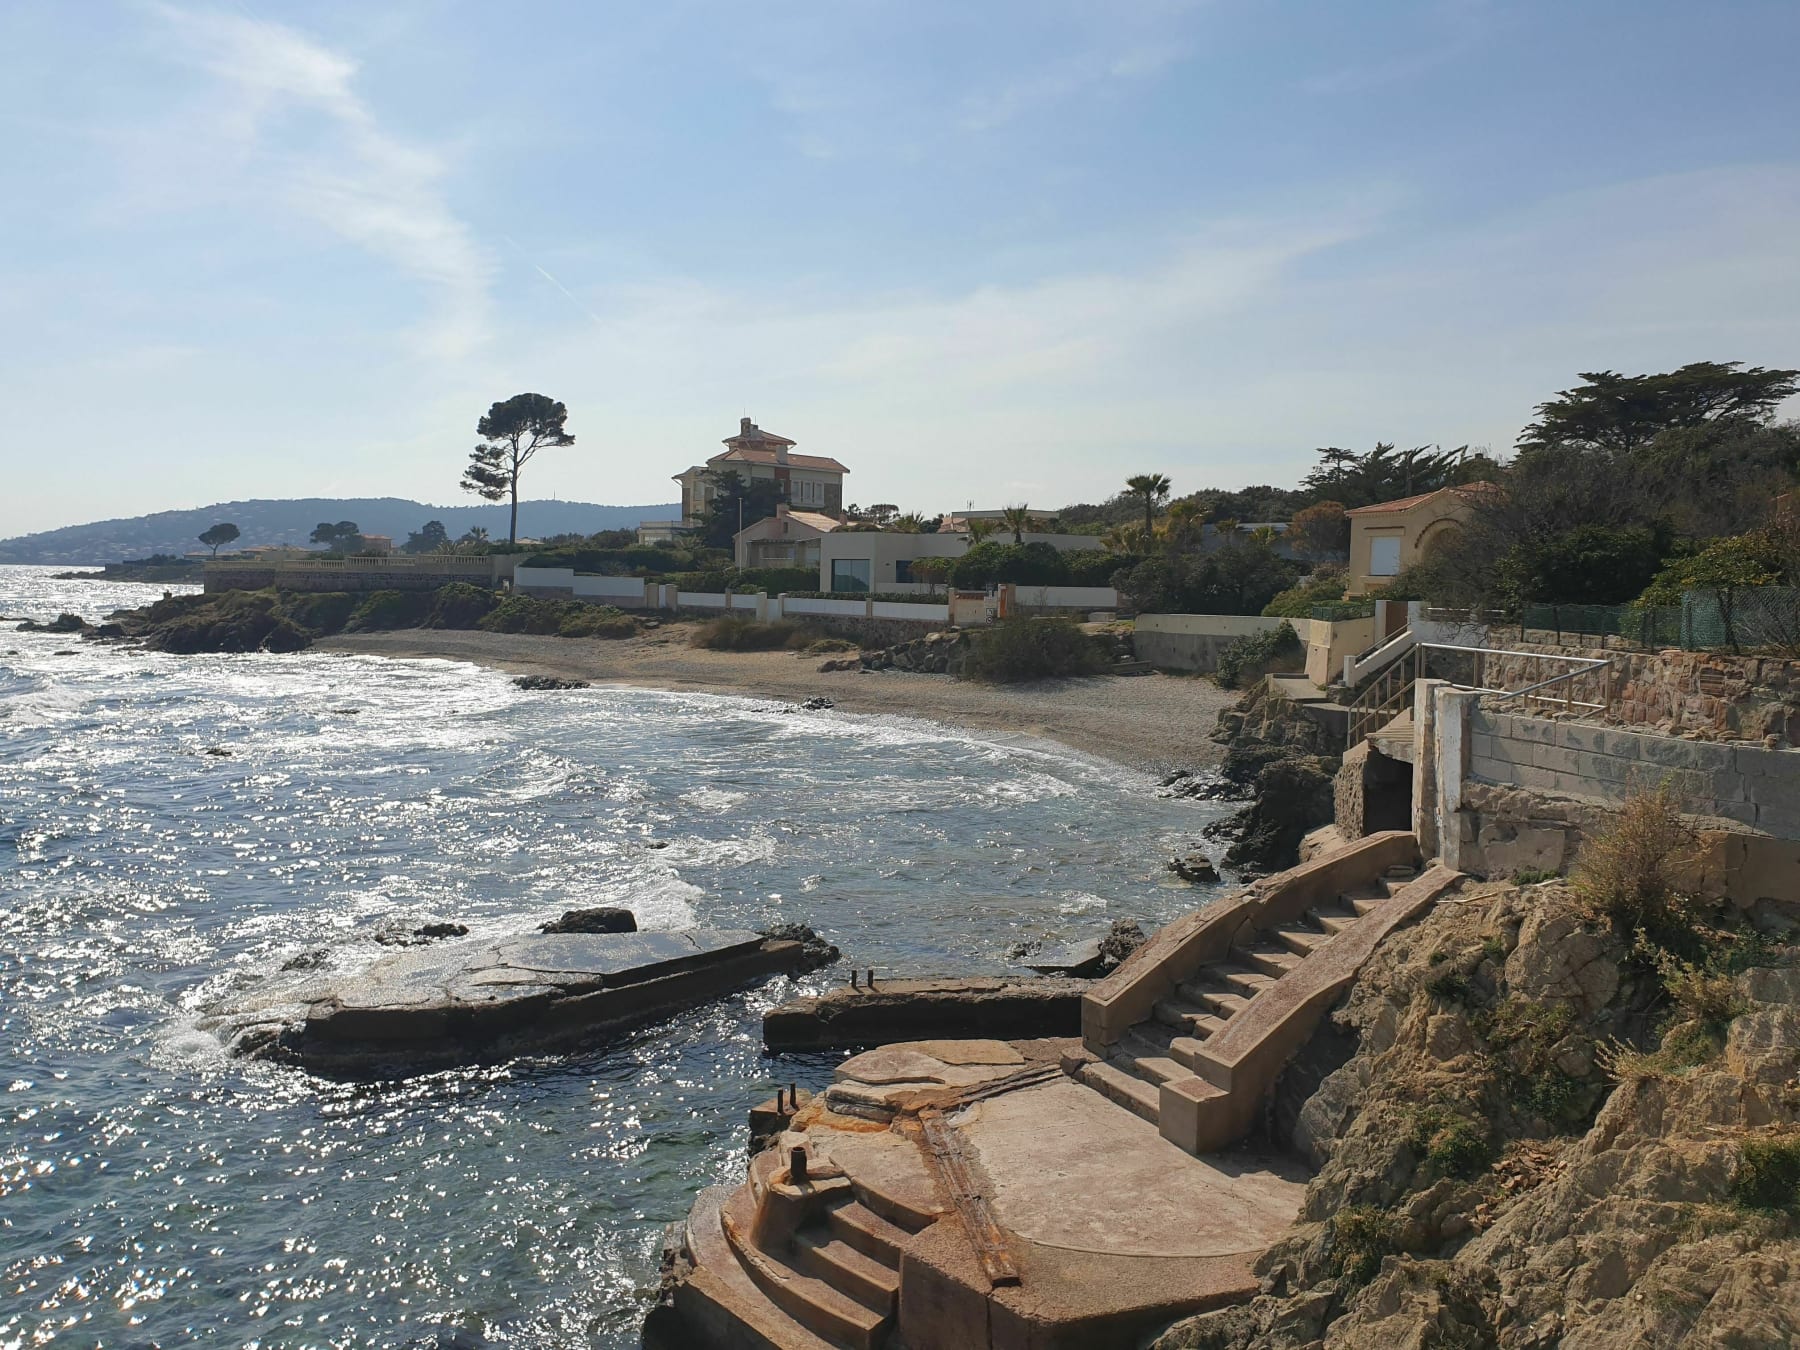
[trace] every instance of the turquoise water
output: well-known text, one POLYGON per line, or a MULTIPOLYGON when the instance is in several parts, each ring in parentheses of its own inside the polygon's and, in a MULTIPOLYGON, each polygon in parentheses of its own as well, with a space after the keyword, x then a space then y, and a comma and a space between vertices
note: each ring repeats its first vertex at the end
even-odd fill
MULTIPOLYGON (((758 1018, 772 1003, 844 977, 832 971, 772 984, 650 1027, 586 1056, 510 1063, 383 1084, 349 1085, 225 1059, 194 1017, 209 997, 268 975, 295 952, 323 950, 343 969, 386 953, 372 938, 385 925, 451 918, 482 934, 521 930, 576 905, 627 903, 646 927, 811 922, 858 964, 898 973, 998 972, 1013 942, 1094 935, 1116 916, 1160 923, 1204 897, 1168 883, 1159 863, 1224 808, 1156 798, 1150 780, 1049 747, 975 736, 916 721, 803 712, 756 700, 629 690, 523 693, 498 674, 459 664, 324 655, 167 657, 0 626, 0 1346, 390 1346, 394 1345, 631 1346, 654 1286, 661 1232, 700 1186, 742 1177, 745 1110, 786 1081, 822 1084, 835 1056, 762 1057, 758 1018)), ((0 616, 101 615, 154 597, 161 588, 48 579, 49 569, 0 567, 0 616)))

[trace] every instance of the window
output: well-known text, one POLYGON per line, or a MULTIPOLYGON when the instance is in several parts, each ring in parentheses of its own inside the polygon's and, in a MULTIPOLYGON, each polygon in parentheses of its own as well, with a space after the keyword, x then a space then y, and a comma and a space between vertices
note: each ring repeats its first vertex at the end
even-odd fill
POLYGON ((1370 540, 1370 575, 1377 577, 1393 577, 1400 571, 1400 553, 1401 537, 1395 534, 1372 536, 1370 540))
POLYGON ((897 560, 895 564, 895 583, 905 584, 913 582, 912 569, 912 560, 897 560))
POLYGON ((831 591, 867 593, 871 588, 871 559, 833 559, 831 567, 831 591))

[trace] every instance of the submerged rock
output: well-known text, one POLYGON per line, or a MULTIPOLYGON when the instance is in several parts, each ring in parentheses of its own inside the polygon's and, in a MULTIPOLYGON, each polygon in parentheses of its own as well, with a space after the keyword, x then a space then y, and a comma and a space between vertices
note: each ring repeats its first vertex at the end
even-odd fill
POLYGON ((513 678, 513 685, 523 690, 548 691, 584 689, 591 687, 587 681, 543 675, 529 675, 513 678))
POLYGON ((1185 881, 1200 884, 1217 883, 1220 879, 1220 874, 1208 855, 1199 851, 1192 851, 1172 858, 1167 865, 1168 869, 1185 881))
POLYGON ((591 934, 628 933, 638 931, 635 916, 629 909, 617 907, 593 907, 567 911, 558 919, 541 925, 538 931, 548 934, 591 934))
POLYGON ((840 948, 825 940, 808 925, 797 923, 792 923, 761 930, 762 936, 772 940, 799 943, 803 953, 802 970, 809 971, 828 966, 841 958, 840 948))
POLYGON ((73 633, 85 631, 89 626, 85 620, 76 614, 64 612, 55 619, 47 623, 39 623, 28 618, 22 621, 18 626, 18 631, 52 633, 73 633))

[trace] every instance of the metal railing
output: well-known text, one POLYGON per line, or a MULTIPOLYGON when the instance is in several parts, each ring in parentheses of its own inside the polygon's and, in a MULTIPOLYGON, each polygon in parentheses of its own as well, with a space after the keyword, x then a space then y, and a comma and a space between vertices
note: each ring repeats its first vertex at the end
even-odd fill
POLYGON ((1468 679, 1444 677, 1451 686, 1481 695, 1497 704, 1521 699, 1527 707, 1537 704, 1554 705, 1566 713, 1607 711, 1613 703, 1612 662, 1604 658, 1562 656, 1557 654, 1420 642, 1413 649, 1411 661, 1402 658, 1383 670, 1351 706, 1346 749, 1354 747, 1405 708, 1418 681, 1425 678, 1434 653, 1447 655, 1456 664, 1473 671, 1468 679), (1564 670, 1514 689, 1488 687, 1487 679, 1497 661, 1506 659, 1566 666, 1564 670), (1579 680, 1596 674, 1600 680, 1597 698, 1577 697, 1579 680))

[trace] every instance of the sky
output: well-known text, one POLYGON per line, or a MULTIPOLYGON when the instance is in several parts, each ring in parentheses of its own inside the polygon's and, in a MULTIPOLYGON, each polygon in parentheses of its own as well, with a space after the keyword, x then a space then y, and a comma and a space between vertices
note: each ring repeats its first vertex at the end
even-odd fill
POLYGON ((708 457, 744 416, 850 468, 846 498, 922 510, 1105 499, 1133 472, 1166 472, 1177 491, 1297 481, 1322 445, 1469 444, 1506 452, 1537 404, 1591 370, 1656 371, 1699 359, 1800 367, 1800 6, 1789 0, 1495 0, 772 0, 542 0, 501 5, 447 0, 11 0, 0 8, 0 397, 12 409, 0 535, 246 497, 395 495, 450 503, 487 405, 526 389, 564 400, 576 445, 543 453, 526 471, 523 495, 637 504, 673 500, 672 475, 708 457))

